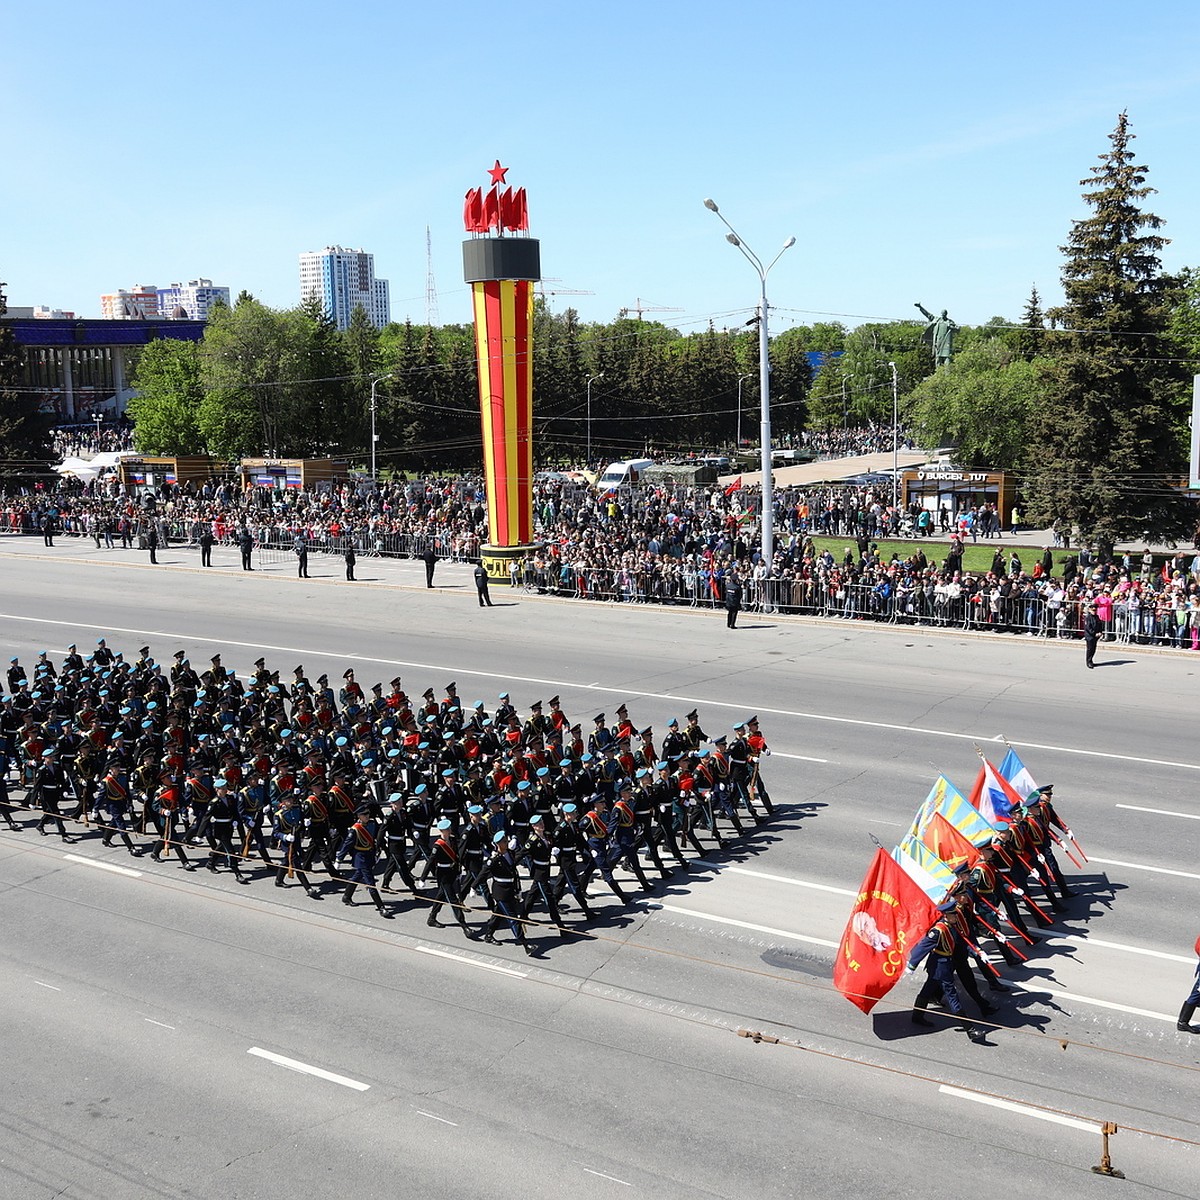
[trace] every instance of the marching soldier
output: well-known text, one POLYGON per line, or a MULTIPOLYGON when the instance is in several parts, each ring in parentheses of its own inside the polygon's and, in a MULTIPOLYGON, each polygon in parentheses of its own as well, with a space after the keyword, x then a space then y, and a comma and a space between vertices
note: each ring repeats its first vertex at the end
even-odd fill
POLYGON ((345 905, 352 905, 354 893, 359 885, 365 886, 371 899, 380 915, 388 919, 392 918, 393 913, 385 907, 375 882, 375 867, 377 858, 379 826, 368 807, 361 807, 356 814, 356 819, 348 831, 341 845, 338 856, 343 861, 352 857, 351 870, 342 899, 345 905))
POLYGON ((421 877, 422 881, 434 872, 436 887, 436 899, 427 916, 427 925, 440 928, 446 927, 437 918, 444 903, 449 906, 464 934, 471 940, 477 935, 467 924, 458 881, 462 869, 452 823, 444 817, 437 822, 437 836, 432 845, 432 854, 427 860, 421 877))

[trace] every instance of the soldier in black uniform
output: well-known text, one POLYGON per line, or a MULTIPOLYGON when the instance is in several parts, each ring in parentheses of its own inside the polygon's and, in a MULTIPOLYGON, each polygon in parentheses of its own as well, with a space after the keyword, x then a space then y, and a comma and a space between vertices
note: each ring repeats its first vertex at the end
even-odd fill
POLYGON ((55 749, 50 747, 43 751, 40 763, 34 772, 31 790, 31 807, 41 807, 43 814, 37 826, 39 833, 46 837, 46 825, 51 824, 55 825, 62 840, 67 843, 72 843, 77 839, 67 834, 59 811, 67 786, 66 776, 57 760, 55 749))
POLYGON ((393 877, 398 874, 409 891, 415 898, 418 894, 418 886, 409 864, 409 841, 411 833, 409 814, 401 792, 390 793, 384 813, 383 831, 386 843, 386 857, 387 863, 382 881, 383 890, 389 890, 393 877))
POLYGON ((507 835, 502 830, 493 836, 494 853, 484 869, 492 899, 493 912, 484 929, 483 940, 496 945, 495 933, 503 920, 507 920, 513 932, 516 942, 524 947, 527 954, 532 955, 536 952, 526 941, 524 930, 519 918, 519 909, 521 900, 517 862, 510 849, 507 835))
POLYGON ((431 873, 435 873, 436 899, 427 917, 427 925, 440 928, 446 927, 437 918, 444 903, 448 905, 465 935, 473 940, 477 933, 469 927, 466 921, 462 894, 459 889, 459 880, 462 869, 452 823, 446 817, 437 822, 437 836, 432 845, 432 852, 426 863, 421 879, 426 879, 431 873))
POLYGON ((529 879, 520 911, 520 918, 524 921, 536 903, 544 903, 554 925, 563 933, 554 885, 551 882, 551 873, 554 860, 554 847, 547 836, 545 822, 541 815, 534 815, 531 821, 530 835, 521 852, 529 873, 529 879))
POLYGON ((240 867, 239 856, 233 845, 233 836, 237 813, 236 797, 231 793, 228 780, 221 776, 213 780, 214 793, 208 808, 208 839, 210 850, 207 865, 209 871, 215 873, 222 860, 231 870, 239 883, 248 884, 249 880, 243 874, 240 867))

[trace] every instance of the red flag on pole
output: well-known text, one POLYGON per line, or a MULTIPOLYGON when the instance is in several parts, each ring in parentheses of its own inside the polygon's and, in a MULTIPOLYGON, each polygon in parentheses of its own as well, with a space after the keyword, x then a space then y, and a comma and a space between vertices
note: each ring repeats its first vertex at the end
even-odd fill
POLYGON ((939 917, 936 907, 886 851, 880 848, 867 871, 838 950, 833 973, 834 986, 852 1003, 866 1014, 891 989, 905 970, 908 954, 939 917))
POLYGON ((724 494, 727 498, 743 488, 742 477, 739 475, 735 480, 724 489, 724 494))
POLYGON ((964 862, 971 867, 979 859, 979 851, 968 839, 939 813, 935 813, 922 833, 920 840, 943 862, 955 870, 964 862))
POLYGON ((500 218, 499 205, 499 193, 498 188, 494 186, 487 193, 483 199, 482 218, 482 231, 486 232, 494 226, 498 227, 500 218))
POLYGON ((480 188, 475 188, 468 191, 465 195, 463 216, 466 232, 482 232, 482 194, 480 188))

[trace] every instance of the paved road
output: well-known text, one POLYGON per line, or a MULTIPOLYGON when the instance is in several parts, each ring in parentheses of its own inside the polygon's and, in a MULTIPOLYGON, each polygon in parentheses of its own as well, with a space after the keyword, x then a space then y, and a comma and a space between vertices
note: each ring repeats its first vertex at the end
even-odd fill
MULTIPOLYGON (((479 611, 464 568, 439 567, 439 589, 426 591, 420 564, 364 564, 379 582, 359 587, 269 571, 153 569, 139 556, 42 553, 0 547, 2 647, 25 657, 103 634, 132 651, 147 638, 161 659, 180 646, 201 663, 222 647, 226 664, 244 671, 261 652, 286 674, 301 661, 311 676, 353 659, 365 684, 401 673, 409 690, 457 679, 466 702, 510 689, 519 707, 558 691, 568 712, 582 720, 627 700, 634 718, 657 726, 697 703, 710 735, 757 710, 774 751, 768 777, 780 808, 774 821, 623 911, 603 898, 595 936, 568 943, 541 934, 542 958, 468 944, 455 930, 429 931, 412 903, 400 901, 395 922, 256 883, 243 889, 102 849, 93 838, 69 848, 29 832, 0 835, 0 882, 6 904, 1 980, 9 1082, 0 1137, 0 1196, 86 1196, 489 1195, 835 1196, 940 1194, 928 1171, 965 1160, 973 1178, 1017 1196, 1093 1196, 1115 1185, 1089 1173, 1101 1150, 1095 1124, 1063 1124, 994 1103, 995 1098, 1200 1141, 1194 1113, 1200 1040, 1175 1033, 1174 1018, 1192 972, 1199 874, 1192 658, 1107 651, 1105 670, 1085 672, 1080 646, 751 617, 733 634, 719 615, 559 603, 497 593, 497 608, 479 611), (1091 859, 1058 937, 1036 949, 982 1049, 949 1030, 916 1031, 907 1018, 916 983, 906 981, 867 1019, 830 989, 831 956, 876 837, 890 846, 940 770, 969 787, 979 745, 1000 758, 1003 734, 1055 793, 1091 859), (250 1050, 266 1051, 343 1078, 299 1074, 250 1050), (791 1044, 754 1044, 737 1029, 760 1030, 791 1044)), ((1114 1162, 1141 1188, 1195 1196, 1195 1148, 1122 1130, 1113 1141, 1114 1162)))

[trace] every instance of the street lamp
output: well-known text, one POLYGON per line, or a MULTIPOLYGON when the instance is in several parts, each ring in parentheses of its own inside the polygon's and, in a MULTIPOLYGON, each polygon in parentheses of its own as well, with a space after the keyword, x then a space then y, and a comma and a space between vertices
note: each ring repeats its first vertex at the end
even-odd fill
POLYGON ((104 418, 104 414, 100 411, 94 411, 91 415, 92 420, 96 426, 96 449, 98 453, 100 449, 100 431, 104 418))
POLYGON ((604 373, 600 372, 589 376, 586 381, 587 397, 586 436, 586 465, 590 467, 592 455, 591 387, 594 380, 604 378, 604 373))
POLYGON ((371 433, 371 479, 373 484, 377 484, 376 455, 377 440, 376 427, 377 399, 375 394, 379 382, 395 377, 393 372, 387 372, 371 376, 370 403, 371 433))
POLYGON ((773 482, 771 456, 771 431, 769 397, 768 302, 766 291, 767 275, 785 251, 795 244, 796 238, 789 237, 771 262, 765 266, 721 213, 716 203, 710 197, 703 201, 705 207, 718 216, 727 229, 726 240, 736 247, 751 265, 760 279, 761 288, 758 320, 759 328, 760 420, 762 495, 762 556, 768 573, 772 567, 774 537, 773 524, 773 482))
POLYGON ((741 442, 741 414, 742 390, 743 382, 748 379, 753 377, 753 373, 748 373, 744 374, 739 374, 737 382, 738 387, 737 396, 737 425, 736 448, 737 452, 740 452, 741 442))
POLYGON ((892 504, 894 510, 897 506, 898 500, 898 382, 897 369, 895 363, 889 361, 888 365, 892 374, 893 410, 893 494, 892 504))

